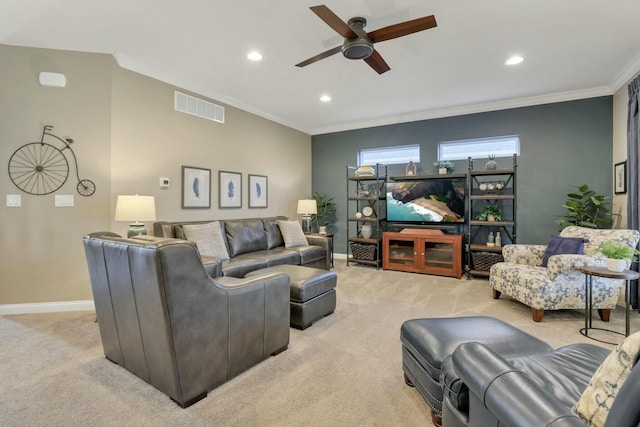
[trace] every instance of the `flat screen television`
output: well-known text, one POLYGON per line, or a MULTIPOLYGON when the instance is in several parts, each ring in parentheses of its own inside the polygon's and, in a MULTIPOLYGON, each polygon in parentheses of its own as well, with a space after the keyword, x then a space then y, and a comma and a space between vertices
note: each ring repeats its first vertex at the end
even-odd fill
POLYGON ((466 178, 437 178, 430 178, 406 180, 398 180, 386 183, 386 205, 388 222, 424 224, 445 223, 463 223, 465 219, 465 196, 466 178))

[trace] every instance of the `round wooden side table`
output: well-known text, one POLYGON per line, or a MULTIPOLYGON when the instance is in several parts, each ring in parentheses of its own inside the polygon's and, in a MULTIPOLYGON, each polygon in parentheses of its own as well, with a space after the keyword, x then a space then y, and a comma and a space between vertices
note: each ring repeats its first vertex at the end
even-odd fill
POLYGON ((605 267, 586 266, 580 268, 580 271, 585 274, 585 327, 580 330, 581 334, 591 339, 608 344, 618 344, 591 337, 588 334, 589 330, 598 330, 615 333, 620 335, 629 336, 630 328, 630 293, 631 281, 639 278, 640 274, 636 271, 626 270, 619 272, 612 271, 605 267), (592 281, 594 276, 599 277, 615 279, 621 279, 626 281, 626 288, 625 301, 626 305, 625 320, 625 330, 624 334, 620 332, 602 328, 597 328, 592 326, 592 309, 593 305, 592 296, 592 281))

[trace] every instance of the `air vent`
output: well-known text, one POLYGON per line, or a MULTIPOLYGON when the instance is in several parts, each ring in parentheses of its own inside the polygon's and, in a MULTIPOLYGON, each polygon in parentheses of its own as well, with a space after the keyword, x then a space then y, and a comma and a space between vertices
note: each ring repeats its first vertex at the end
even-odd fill
POLYGON ((225 111, 224 107, 218 105, 177 91, 174 91, 174 106, 175 110, 224 124, 224 117, 225 111))

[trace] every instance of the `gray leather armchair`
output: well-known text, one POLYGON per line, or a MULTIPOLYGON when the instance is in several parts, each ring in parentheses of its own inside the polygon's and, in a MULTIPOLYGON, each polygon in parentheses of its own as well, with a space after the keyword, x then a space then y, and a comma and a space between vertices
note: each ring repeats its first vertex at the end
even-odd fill
MULTIPOLYGON (((443 426, 554 426, 584 426, 588 424, 571 409, 588 384, 592 375, 609 353, 607 349, 591 344, 582 343, 572 344, 544 353, 504 358, 483 344, 475 342, 463 343, 452 354, 452 365, 461 380, 468 388, 467 404, 455 403, 450 394, 446 396, 443 426)), ((634 364, 630 374, 618 392, 605 423, 605 427, 637 426, 640 419, 640 407, 637 403, 640 375, 637 353, 633 358, 634 364)))
POLYGON ((89 234, 83 238, 99 328, 105 356, 154 386, 184 408, 205 397, 209 391, 265 359, 286 349, 289 342, 289 277, 283 274, 272 274, 243 279, 229 277, 212 279, 205 270, 196 246, 184 240, 151 237, 124 239, 113 233, 102 232, 89 234))

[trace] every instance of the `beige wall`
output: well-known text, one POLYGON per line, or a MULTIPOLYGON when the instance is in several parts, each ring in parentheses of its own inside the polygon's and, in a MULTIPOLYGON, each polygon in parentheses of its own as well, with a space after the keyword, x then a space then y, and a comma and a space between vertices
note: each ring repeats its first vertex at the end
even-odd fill
POLYGON ((72 164, 69 178, 61 189, 51 195, 37 196, 23 193, 12 184, 6 172, 0 184, 3 195, 18 194, 22 195, 22 208, 7 208, 4 197, 0 206, 0 270, 3 276, 0 291, 0 306, 67 301, 91 300, 91 293, 81 240, 82 236, 90 231, 111 230, 125 235, 128 224, 112 221, 117 194, 143 194, 156 196, 158 220, 225 218, 283 215, 296 219, 295 206, 297 199, 309 197, 311 192, 311 140, 310 136, 231 107, 226 107, 226 124, 221 124, 173 111, 173 86, 120 68, 110 55, 94 54, 6 46, 0 45, 0 161, 6 167, 13 152, 25 143, 39 141, 43 124, 55 125, 54 134, 73 138, 81 178, 93 179, 98 189, 92 197, 82 197, 76 191, 77 181, 72 164), (181 165, 209 168, 212 173, 212 209, 181 210, 181 165), (217 170, 242 172, 243 186, 243 208, 218 210, 217 205, 217 170), (267 209, 248 209, 246 189, 248 173, 268 176, 269 201, 267 209), (39 71, 63 72, 68 79, 66 88, 49 88, 38 85, 39 71), (54 208, 54 194, 74 195, 75 207, 54 208), (171 178, 171 189, 159 189, 159 177, 171 178))
MULTIPOLYGON (((308 135, 226 105, 224 124, 173 111, 174 87, 120 68, 115 65, 113 74, 111 162, 113 205, 117 194, 143 194, 156 196, 158 220, 226 218, 240 218, 271 215, 283 215, 296 218, 296 200, 311 196, 311 139, 308 135), (211 169, 211 209, 181 209, 181 169, 183 165, 211 169), (218 170, 242 173, 243 195, 241 209, 218 209, 218 170), (268 179, 268 207, 264 209, 249 209, 247 191, 248 174, 266 175, 268 179), (165 190, 159 188, 159 177, 170 177, 171 187, 165 190)), ((120 233, 126 233, 127 224, 113 222, 112 229, 120 233)))
MULTIPOLYGON (((613 165, 627 160, 627 130, 628 108, 628 85, 631 79, 614 94, 613 101, 613 165)), ((615 222, 615 228, 625 228, 627 225, 627 195, 613 195, 613 212, 619 214, 615 222)))

